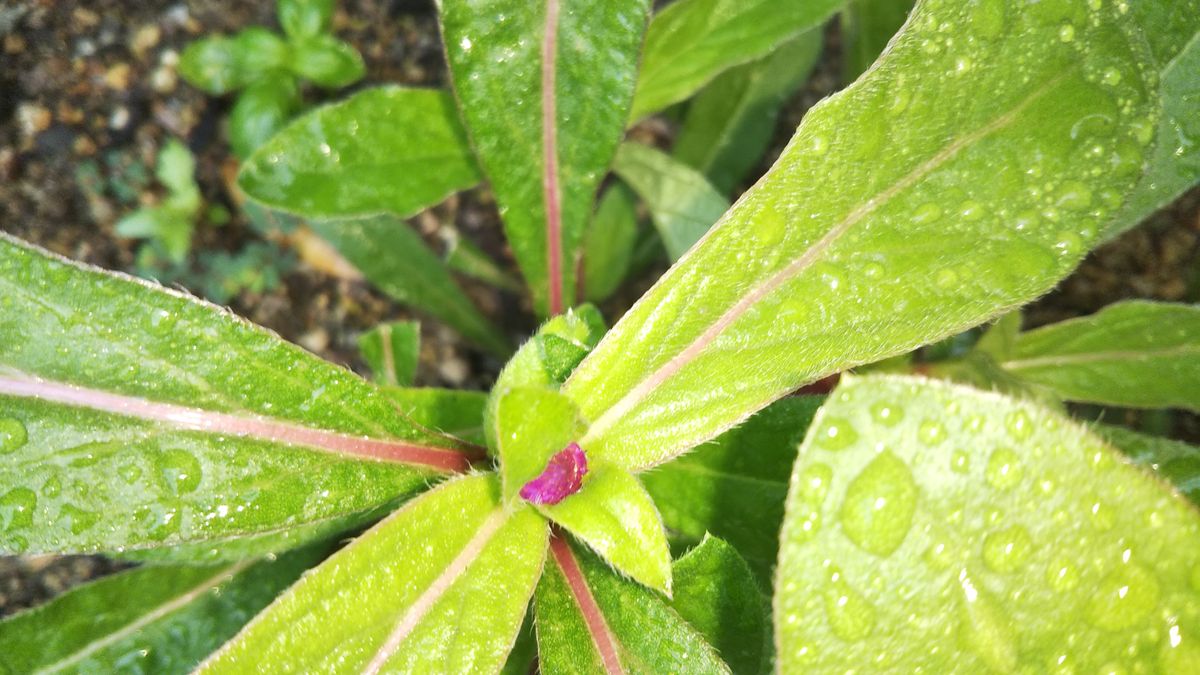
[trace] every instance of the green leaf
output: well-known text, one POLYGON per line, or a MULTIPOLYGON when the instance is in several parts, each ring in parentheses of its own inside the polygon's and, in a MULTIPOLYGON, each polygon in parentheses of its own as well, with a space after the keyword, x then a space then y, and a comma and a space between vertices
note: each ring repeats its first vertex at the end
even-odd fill
POLYGON ((444 258, 446 265, 452 270, 501 289, 516 293, 521 291, 522 287, 519 281, 500 267, 490 256, 468 239, 451 230, 446 237, 446 252, 444 258))
POLYGON ((638 235, 637 204, 635 195, 623 184, 617 183, 607 189, 601 197, 585 233, 583 266, 584 280, 584 295, 589 301, 599 302, 611 296, 625 279, 630 269, 638 235))
POLYGON ((1155 129, 1144 127, 1143 132, 1155 136, 1155 148, 1139 184, 1124 206, 1106 225, 1103 232, 1104 238, 1111 238, 1135 226, 1200 181, 1200 148, 1196 140, 1200 133, 1200 36, 1200 0, 1178 0, 1171 2, 1140 2, 1131 7, 1150 42, 1158 67, 1163 112, 1155 129))
POLYGON ((821 52, 822 34, 818 28, 800 34, 759 60, 733 68, 720 75, 701 91, 690 104, 672 150, 675 157, 703 173, 719 191, 727 195, 759 164, 772 139, 779 113, 786 101, 810 74, 821 52))
POLYGON ((178 66, 180 75, 192 85, 212 95, 221 95, 245 86, 247 82, 246 74, 240 72, 234 39, 224 36, 212 36, 191 42, 184 50, 178 66))
POLYGON ((812 109, 774 167, 626 314, 563 386, 592 425, 581 443, 593 455, 633 469, 656 464, 727 429, 776 398, 822 376, 906 352, 978 324, 1049 290, 1099 239, 1098 228, 1134 181, 1143 152, 1138 130, 1155 117, 1154 103, 1141 78, 1141 40, 1127 37, 1128 18, 1111 6, 1068 5, 1066 15, 1052 13, 1058 2, 1018 6, 998 0, 968 5, 948 0, 922 2, 881 63, 853 85, 812 109), (1113 119, 1104 132, 1071 133, 1081 119, 1098 114, 1113 119), (1092 154, 1092 148, 1135 147, 1134 163, 1115 162, 1116 154, 1092 154), (1117 84, 1091 81, 1097 68, 1116 68, 1128 74, 1117 84), (955 26, 954 49, 945 46, 941 25, 955 26))
POLYGON ((884 51, 889 42, 905 22, 914 4, 914 0, 848 0, 841 14, 841 28, 844 41, 843 46, 844 53, 843 80, 848 83, 856 79, 869 68, 884 51))
POLYGON ((731 543, 750 563, 764 588, 769 588, 778 550, 778 534, 783 517, 788 475, 796 457, 797 448, 823 398, 806 396, 781 399, 758 413, 744 423, 683 456, 640 476, 670 531, 687 542, 699 542, 709 532, 731 543))
POLYGON ((281 75, 280 71, 285 68, 294 57, 287 43, 277 34, 263 27, 252 26, 244 29, 233 37, 233 50, 237 69, 245 84, 253 85, 264 79, 276 79, 281 75))
POLYGON ((649 5, 648 0, 563 0, 554 2, 445 0, 440 5, 443 40, 461 110, 484 173, 488 176, 504 221, 508 241, 531 290, 538 314, 557 315, 574 302, 578 252, 599 185, 621 138, 632 97, 639 50, 649 5))
POLYGON ((813 424, 792 475, 776 585, 775 622, 780 672, 823 672, 856 669, 907 672, 1050 672, 1067 665, 1081 673, 1115 668, 1191 673, 1200 661, 1200 606, 1196 602, 1196 564, 1200 557, 1200 520, 1192 506, 1153 476, 1124 462, 1118 453, 1070 419, 1027 402, 917 377, 844 378, 813 424), (881 417, 884 407, 904 414, 881 417))
POLYGON ((394 386, 410 386, 416 374, 420 353, 420 323, 413 321, 381 323, 359 337, 359 350, 379 383, 394 386))
POLYGON ((272 562, 247 561, 231 565, 213 566, 144 567, 120 573, 74 589, 48 603, 0 622, 0 670, 13 673, 121 672, 186 673, 229 638, 320 557, 324 547, 288 554, 272 562))
POLYGON ((720 539, 707 536, 699 545, 673 563, 672 572, 675 582, 675 594, 671 604, 678 613, 704 636, 735 672, 748 674, 769 672, 771 663, 771 637, 767 619, 768 610, 749 567, 736 549, 720 539))
POLYGON ((612 170, 635 191, 648 206, 653 221, 672 260, 678 260, 713 224, 729 207, 729 202, 696 170, 651 147, 631 142, 620 145, 612 170))
POLYGON ((500 675, 529 675, 534 672, 537 655, 537 646, 536 637, 533 630, 532 612, 527 612, 519 634, 512 650, 509 654, 500 675))
POLYGON ((551 457, 579 438, 584 426, 573 403, 555 390, 530 387, 514 387, 500 393, 495 414, 490 420, 496 425, 494 435, 498 443, 497 452, 500 462, 503 481, 503 495, 505 503, 518 499, 517 494, 526 483, 541 474, 551 457))
POLYGON ((287 35, 293 39, 311 38, 330 30, 334 5, 334 0, 279 0, 277 4, 277 14, 279 22, 287 35))
POLYGON ((195 160, 190 150, 179 140, 171 138, 163 146, 158 155, 155 175, 158 181, 169 189, 172 193, 183 194, 199 192, 194 178, 195 166, 195 160))
POLYGON ((540 670, 544 675, 605 672, 670 673, 729 673, 729 668, 698 632, 675 612, 661 595, 619 576, 593 554, 578 547, 569 545, 565 539, 555 537, 550 540, 552 554, 536 590, 534 607, 540 670))
POLYGON ((631 118, 635 121, 689 97, 726 69, 764 56, 792 38, 824 21, 844 0, 679 0, 655 15, 648 28, 631 118))
POLYGON ((598 462, 589 461, 589 471, 580 490, 557 504, 537 506, 540 511, 592 549, 619 572, 644 585, 671 596, 671 565, 669 549, 662 521, 650 496, 635 476, 620 468, 598 462))
POLYGON ((1098 424, 1093 431, 1114 446, 1122 450, 1134 463, 1152 468, 1166 480, 1170 482, 1186 497, 1194 503, 1200 504, 1200 448, 1179 441, 1142 434, 1124 428, 1098 424))
POLYGON ((0 548, 4 553, 138 549, 206 542, 212 547, 235 540, 328 521, 370 511, 421 488, 437 472, 466 469, 469 459, 452 444, 399 416, 391 400, 373 385, 213 306, 141 281, 80 266, 2 236, 0 240, 0 285, 5 311, 0 312, 0 449, 6 471, 0 472, 0 499, 7 507, 0 548))
POLYGON ((283 127, 285 123, 298 108, 300 104, 299 92, 294 78, 285 74, 261 79, 248 87, 240 94, 230 114, 229 123, 230 141, 234 151, 241 158, 247 158, 283 127))
POLYGON ((292 58, 288 65, 293 73, 323 88, 340 88, 353 83, 363 78, 366 71, 361 55, 354 47, 330 35, 319 35, 297 41, 292 44, 292 58))
POLYGON ((1131 407, 1176 407, 1200 411, 1200 306, 1142 301, 1128 301, 1111 305, 1091 316, 1069 320, 1020 334, 1010 357, 1000 363, 1005 370, 1021 379, 1048 388, 1065 399, 1131 407))
POLYGON ((438 203, 453 193, 474 186, 480 178, 450 95, 438 90, 382 87, 364 90, 342 102, 320 107, 298 118, 246 161, 238 177, 239 185, 250 197, 272 208, 311 218, 369 215, 387 212, 406 217, 438 203))
POLYGON ((383 393, 391 399, 401 413, 412 422, 440 434, 447 434, 477 444, 483 444, 483 415, 488 396, 482 392, 454 389, 424 388, 401 388, 385 387, 383 393))
POLYGON ((417 499, 364 534, 307 575, 201 667, 199 673, 256 673, 266 664, 280 672, 358 673, 363 672, 498 672, 512 648, 545 559, 547 526, 532 508, 507 511, 499 503, 499 484, 492 475, 457 478, 417 499))
POLYGON ((496 355, 503 356, 512 350, 505 335, 485 317, 452 278, 440 258, 430 250, 423 240, 408 224, 397 218, 388 215, 350 220, 327 221, 310 223, 314 230, 331 244, 370 281, 386 294, 444 321, 470 341, 496 355))
POLYGON ((1002 361, 1012 357, 1019 334, 1022 321, 1022 311, 1016 310, 1003 315, 992 324, 979 339, 975 346, 975 350, 986 354, 997 361, 1002 361))

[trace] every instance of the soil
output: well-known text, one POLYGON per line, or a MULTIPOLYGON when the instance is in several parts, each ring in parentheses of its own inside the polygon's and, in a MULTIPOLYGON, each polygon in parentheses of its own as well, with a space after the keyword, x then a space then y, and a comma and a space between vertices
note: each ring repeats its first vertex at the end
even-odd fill
MULTIPOLYGON (((151 173, 159 147, 169 138, 182 138, 198 158, 197 178, 207 203, 223 205, 234 215, 228 225, 198 228, 194 249, 233 251, 262 238, 238 211, 229 183, 234 168, 222 125, 233 100, 210 98, 183 82, 174 71, 180 52, 196 37, 258 25, 274 26, 274 3, 257 0, 125 1, 0 0, 0 228, 66 256, 110 269, 131 270, 138 242, 114 236, 113 223, 138 205, 162 198, 150 182, 123 196, 82 187, 80 166, 98 165, 104 180, 121 182, 133 167, 151 173)), ((1200 301, 1200 190, 1194 190, 1141 226, 1094 252, 1073 276, 1029 309, 1027 323, 1036 325, 1089 313, 1122 298, 1200 301)), ((362 283, 334 277, 303 262, 286 273, 279 288, 261 293, 244 292, 228 302, 233 310, 324 357, 364 372, 355 345, 357 334, 381 321, 414 318, 403 308, 362 283)), ((447 80, 432 0, 340 0, 334 32, 359 48, 367 64, 367 77, 354 89, 383 83, 440 86, 447 80)), ((76 582, 121 568, 121 564, 95 557, 0 558, 0 616, 42 602, 76 582)), ((487 388, 502 364, 477 352, 436 322, 425 322, 418 385, 487 388)), ((438 247, 435 231, 450 222, 512 270, 514 265, 503 241, 495 208, 485 189, 461 194, 412 221, 438 247)), ((764 171, 776 157, 807 109, 840 85, 837 30, 832 27, 825 56, 806 89, 796 95, 781 116, 774 146, 760 167, 764 171)), ((468 292, 517 339, 533 328, 527 301, 466 282, 468 292)), ((662 272, 661 266, 633 283, 606 307, 610 316, 627 306, 662 272)), ((1167 425, 1178 437, 1200 439, 1200 426, 1194 416, 1173 415, 1167 425)), ((671 123, 654 119, 634 131, 643 138, 670 139, 671 123)), ((307 101, 318 102, 331 95, 308 90, 307 101)))

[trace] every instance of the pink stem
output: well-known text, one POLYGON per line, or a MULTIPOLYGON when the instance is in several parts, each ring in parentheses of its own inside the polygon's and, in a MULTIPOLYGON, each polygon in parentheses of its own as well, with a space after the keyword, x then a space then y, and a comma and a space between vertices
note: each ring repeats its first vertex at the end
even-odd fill
POLYGON ((606 671, 610 675, 623 675, 624 671, 619 659, 616 640, 608 626, 605 618, 595 599, 580 567, 566 540, 557 534, 551 537, 550 548, 555 560, 564 576, 584 619, 594 643, 600 655, 606 671))

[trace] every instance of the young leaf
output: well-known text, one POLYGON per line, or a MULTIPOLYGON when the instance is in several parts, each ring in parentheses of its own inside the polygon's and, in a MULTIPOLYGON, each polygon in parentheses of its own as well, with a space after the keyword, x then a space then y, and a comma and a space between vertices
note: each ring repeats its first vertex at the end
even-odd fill
POLYGON ((1129 18, 1111 5, 978 3, 932 0, 922 3, 879 65, 849 88, 812 109, 778 162, 620 321, 563 386, 592 424, 581 444, 592 455, 635 469, 657 464, 720 433, 779 396, 826 375, 895 355, 978 324, 1044 292, 1079 262, 1111 208, 1131 186, 1145 149, 1138 132, 1156 113, 1141 70, 1141 40, 1128 37, 1129 18), (1113 121, 1102 132, 1071 129, 1098 114, 1113 121), (1126 72, 1119 82, 1093 81, 1096 68, 1126 72), (955 25, 954 45, 946 45, 941 25, 955 25), (1117 146, 1137 149, 1133 155, 1114 154, 1117 146))
POLYGON ((443 39, 460 107, 480 162, 489 179, 501 211, 508 240, 532 292, 536 309, 541 315, 557 315, 574 302, 577 257, 596 192, 620 140, 631 101, 641 39, 648 12, 649 0, 495 0, 484 4, 476 0, 444 0, 440 4, 443 39))
POLYGON ((766 55, 788 40, 819 24, 845 0, 679 0, 655 15, 648 29, 631 117, 635 121, 689 97, 724 70, 766 55))
POLYGON ((277 4, 277 14, 279 22, 286 34, 293 39, 311 38, 329 31, 332 19, 334 0, 280 0, 277 4))
POLYGON ((1046 387, 1065 399, 1132 407, 1178 407, 1200 411, 1200 306, 1139 301, 1129 301, 1110 305, 1094 315, 1065 321, 1020 334, 1010 357, 1000 363, 1005 370, 1024 380, 1046 387))
POLYGON ((585 234, 583 267, 584 279, 584 295, 590 302, 601 302, 613 294, 624 280, 630 269, 638 233, 637 204, 635 195, 623 184, 617 183, 608 188, 601 197, 585 234))
POLYGON ((550 540, 551 557, 537 587, 534 606, 540 672, 546 675, 601 672, 612 675, 626 672, 729 673, 728 667, 699 633, 675 612, 661 595, 620 577, 594 555, 556 536, 550 540))
POLYGON ((690 104, 672 150, 675 157, 703 173, 722 194, 730 194, 741 180, 760 162, 772 138, 778 115, 785 102, 810 74, 821 52, 822 34, 819 29, 811 29, 790 40, 763 58, 726 71, 704 88, 690 104))
POLYGON ((1200 504, 1200 448, 1179 441, 1142 434, 1121 427, 1098 425, 1092 430, 1126 454, 1134 463, 1150 467, 1166 480, 1170 481, 1180 492, 1194 503, 1200 504))
POLYGON ((1200 651, 1200 606, 1195 602, 1196 564, 1200 557, 1200 519, 1192 506, 1153 476, 1124 462, 1116 451, 1069 419, 1033 404, 936 381, 902 377, 845 378, 815 419, 793 473, 781 543, 774 612, 779 666, 781 672, 867 670, 946 672, 1044 672, 1068 665, 1082 673, 1113 669, 1193 672, 1200 651), (880 418, 881 407, 904 411, 902 416, 880 418))
POLYGON ((314 230, 331 244, 370 281, 386 294, 442 320, 457 330, 470 341, 496 355, 503 356, 511 352, 511 346, 504 334, 485 317, 452 278, 444 264, 408 224, 393 216, 378 216, 347 220, 311 222, 314 230))
POLYGON ((273 561, 246 561, 230 565, 212 566, 144 567, 123 572, 72 590, 50 602, 0 622, 0 670, 7 673, 122 672, 189 672, 207 655, 221 645, 311 565, 317 562, 325 547, 289 553, 273 561))
POLYGON ((685 620, 698 630, 717 651, 734 672, 750 674, 769 672, 771 663, 771 638, 767 619, 768 609, 748 565, 735 548, 717 538, 706 536, 699 545, 673 563, 672 572, 675 582, 675 594, 671 605, 685 620))
POLYGON ((843 80, 848 83, 856 79, 874 63, 906 20, 914 4, 913 0, 848 0, 841 14, 841 25, 844 42, 843 80))
POLYGON ((387 396, 369 383, 215 307, 135 279, 78 266, 0 234, 0 281, 6 306, 0 317, 0 450, 8 470, 0 473, 0 497, 13 514, 0 538, 0 550, 40 552, 152 547, 250 536, 370 510, 421 487, 433 472, 465 470, 470 459, 445 438, 428 432, 399 415, 387 396))
POLYGON ((406 217, 444 200, 449 194, 475 186, 480 178, 450 95, 442 91, 388 86, 364 90, 339 103, 322 106, 299 117, 245 162, 238 176, 239 186, 252 198, 272 208, 310 218, 328 218, 390 213, 406 217))
POLYGON ((245 83, 251 86, 263 80, 292 79, 281 77, 293 55, 289 44, 278 35, 270 30, 260 26, 250 26, 237 33, 233 38, 233 52, 238 70, 245 83))
POLYGON ((635 191, 648 206, 654 223, 672 260, 678 260, 712 225, 729 207, 729 203, 707 180, 702 174, 653 148, 638 143, 624 143, 619 148, 612 167, 613 171, 635 191))
POLYGON ((411 385, 416 374, 420 353, 420 323, 413 321, 382 323, 359 337, 359 349, 377 381, 386 385, 407 387, 411 385))
POLYGON ((212 95, 221 95, 242 87, 248 82, 245 74, 241 72, 238 66, 237 49, 233 39, 225 36, 212 36, 191 42, 183 52, 179 64, 179 73, 190 84, 212 95))
POLYGON ((231 145, 239 158, 247 158, 283 127, 300 104, 299 90, 294 78, 286 75, 264 77, 257 81, 240 94, 229 117, 229 132, 231 145))
POLYGON ((491 420, 497 426, 494 435, 498 442, 497 454, 500 461, 505 503, 514 499, 526 484, 544 471, 552 456, 560 452, 581 435, 584 425, 574 404, 566 397, 551 389, 531 387, 514 387, 500 392, 495 413, 491 420))
POLYGON ((265 663, 281 672, 361 673, 396 672, 492 672, 500 670, 516 639, 545 558, 547 531, 546 522, 529 507, 510 512, 500 505, 498 481, 492 476, 468 476, 450 481, 414 501, 361 536, 306 576, 200 667, 198 673, 254 673, 265 663))
POLYGON ((778 534, 783 517, 788 475, 796 457, 797 448, 823 398, 806 396, 781 399, 756 414, 744 423, 689 453, 640 476, 668 528, 686 541, 699 542, 709 532, 731 543, 750 563, 764 588, 769 588, 778 550, 778 534))
POLYGON ((359 52, 352 46, 328 34, 296 41, 292 45, 292 58, 288 65, 295 74, 324 88, 337 88, 346 86, 360 80, 365 74, 365 66, 359 52))

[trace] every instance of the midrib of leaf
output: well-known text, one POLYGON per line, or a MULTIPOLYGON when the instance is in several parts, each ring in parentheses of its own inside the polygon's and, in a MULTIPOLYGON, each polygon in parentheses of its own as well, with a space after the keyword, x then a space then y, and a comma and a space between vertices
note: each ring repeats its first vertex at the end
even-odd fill
POLYGON ((128 637, 147 626, 186 606, 203 594, 215 588, 230 578, 238 574, 257 561, 252 559, 239 562, 228 567, 179 596, 157 607, 119 630, 91 642, 72 654, 36 671, 34 675, 45 675, 64 671, 97 652, 128 637))
MULTIPOLYGON (((864 218, 919 181, 963 150, 1011 124, 1025 109, 1067 77, 1077 66, 1059 75, 1032 92, 1016 106, 975 131, 961 136, 895 182, 854 209, 794 261, 756 286, 726 311, 699 336, 667 362, 649 375, 594 420, 580 444, 586 448, 588 442, 609 429, 636 405, 701 354, 723 332, 757 303, 815 263, 833 244, 864 218)), ((718 226, 714 226, 676 265, 682 264, 718 226)))
POLYGON ((388 384, 395 386, 399 385, 395 372, 395 363, 394 352, 392 342, 392 329, 390 324, 384 324, 379 327, 384 372, 383 377, 388 384))
POLYGON ((542 124, 543 146, 543 193, 546 221, 548 278, 549 283, 548 312, 551 316, 561 314, 564 308, 563 301, 561 221, 560 191, 558 177, 556 94, 556 67, 559 2, 555 0, 546 0, 546 15, 542 46, 542 124))
POLYGON ((380 672, 387 662, 435 604, 466 571, 508 519, 503 508, 498 508, 483 522, 475 534, 446 568, 412 604, 399 620, 385 642, 375 654, 363 671, 364 675, 374 675, 380 672))
POLYGON ((726 480, 743 482, 783 490, 787 489, 787 482, 783 480, 774 480, 747 475, 718 470, 698 463, 681 461, 671 466, 677 470, 683 472, 726 480))
POLYGON ((11 373, 0 377, 0 395, 37 399, 54 403, 86 408, 133 418, 166 423, 182 430, 224 434, 308 447, 327 452, 353 457, 422 466, 445 472, 460 472, 470 469, 471 457, 461 451, 383 439, 352 436, 260 417, 247 417, 160 402, 31 377, 14 377, 11 373))
POLYGON ((583 617, 594 645, 599 653, 606 672, 610 675, 624 675, 624 670, 618 656, 617 641, 594 597, 578 562, 565 539, 557 535, 551 537, 550 546, 551 552, 583 617))
POLYGON ((1115 351, 1057 355, 1005 361, 1000 365, 1007 370, 1015 370, 1053 366, 1073 365, 1115 360, 1140 360, 1156 358, 1195 355, 1200 356, 1200 345, 1181 345, 1167 349, 1144 351, 1115 351))

